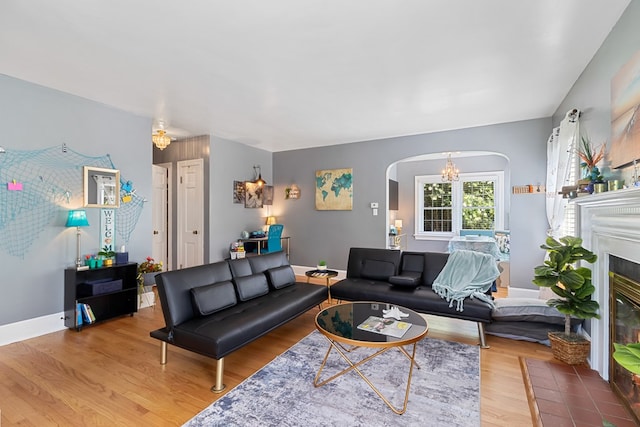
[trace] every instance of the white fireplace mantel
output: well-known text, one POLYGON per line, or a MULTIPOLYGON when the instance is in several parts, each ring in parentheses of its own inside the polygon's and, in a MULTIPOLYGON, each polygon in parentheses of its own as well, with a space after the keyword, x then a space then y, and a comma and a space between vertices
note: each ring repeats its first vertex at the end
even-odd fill
POLYGON ((593 298, 600 304, 600 319, 592 319, 590 332, 591 344, 590 362, 591 368, 597 370, 606 381, 609 376, 609 254, 614 255, 640 264, 640 187, 626 189, 578 197, 571 202, 577 205, 578 234, 583 240, 583 246, 590 250, 598 255, 598 259, 592 267, 592 279, 596 290, 593 298))

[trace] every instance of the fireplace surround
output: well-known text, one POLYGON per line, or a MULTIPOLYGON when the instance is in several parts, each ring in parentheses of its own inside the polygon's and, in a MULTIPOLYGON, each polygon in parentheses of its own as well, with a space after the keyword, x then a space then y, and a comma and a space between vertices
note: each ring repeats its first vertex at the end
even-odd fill
POLYGON ((626 189, 578 197, 571 202, 577 205, 578 234, 583 240, 583 246, 598 255, 598 260, 592 266, 592 281, 596 289, 594 296, 600 306, 600 319, 595 319, 585 322, 585 330, 591 340, 591 349, 589 359, 591 368, 597 371, 604 380, 609 380, 610 370, 610 280, 609 276, 611 259, 621 259, 633 264, 640 264, 640 187, 626 189))

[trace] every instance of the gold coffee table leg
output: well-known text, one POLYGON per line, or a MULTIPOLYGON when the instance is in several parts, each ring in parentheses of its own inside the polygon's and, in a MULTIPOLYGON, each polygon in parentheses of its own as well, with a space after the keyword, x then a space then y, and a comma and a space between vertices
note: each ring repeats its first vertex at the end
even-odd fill
POLYGON ((415 361, 415 355, 417 342, 413 344, 413 348, 410 355, 402 346, 395 347, 405 355, 409 359, 410 363, 404 400, 402 408, 396 408, 374 385, 364 374, 358 367, 367 362, 384 353, 392 347, 382 348, 371 355, 355 363, 349 359, 346 353, 341 350, 340 346, 333 341, 329 340, 330 344, 329 348, 322 362, 318 372, 314 380, 314 386, 319 387, 328 383, 350 371, 355 371, 386 404, 394 413, 401 415, 406 411, 409 396, 412 372, 414 365, 420 370, 419 366, 415 361), (320 377, 329 356, 334 348, 348 364, 348 367, 327 379, 320 382, 320 377))

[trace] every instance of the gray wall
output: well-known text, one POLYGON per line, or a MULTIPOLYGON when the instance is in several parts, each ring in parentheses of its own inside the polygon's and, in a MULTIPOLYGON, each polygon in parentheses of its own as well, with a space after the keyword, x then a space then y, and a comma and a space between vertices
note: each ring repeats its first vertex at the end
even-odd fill
POLYGON ((244 208, 244 204, 234 204, 232 198, 233 181, 254 180, 254 174, 253 165, 260 165, 262 177, 266 180, 268 186, 272 184, 272 153, 212 136, 210 162, 211 162, 210 227, 211 231, 209 243, 210 247, 210 261, 216 261, 229 257, 229 249, 230 243, 240 238, 240 233, 244 230, 250 231, 261 230, 272 207, 258 208, 254 209, 244 208))
MULTIPOLYGON (((292 240, 291 263, 298 265, 314 266, 319 259, 326 259, 330 268, 345 269, 349 248, 357 246, 382 248, 386 246, 387 232, 386 215, 386 173, 388 166, 400 160, 423 154, 462 151, 488 151, 502 154, 510 161, 510 185, 534 184, 545 181, 546 165, 546 142, 551 130, 551 119, 548 118, 436 133, 274 153, 273 160, 277 196, 274 202, 275 213, 285 226, 292 240), (314 199, 314 177, 316 169, 353 168, 353 211, 316 211, 314 199), (302 195, 299 200, 283 200, 284 187, 293 183, 300 187, 302 195), (373 216, 369 205, 372 201, 380 204, 380 215, 373 216)), ((535 289, 531 282, 533 267, 542 261, 543 254, 539 254, 538 246, 544 240, 547 227, 543 197, 534 196, 510 195, 510 227, 512 235, 511 274, 511 286, 535 289)), ((413 220, 403 213, 408 224, 413 220)))
MULTIPOLYGON (((583 111, 581 119, 581 131, 585 131, 595 143, 611 142, 611 80, 618 72, 632 57, 640 51, 640 31, 637 26, 640 21, 640 1, 632 1, 599 50, 583 72, 557 110, 553 117, 553 122, 556 127, 564 117, 567 111, 577 108, 583 111)), ((631 183, 632 167, 627 168, 621 171, 615 170, 610 170, 606 159, 599 165, 605 177, 623 177, 626 183, 631 183)))
MULTIPOLYGON (((151 197, 151 145, 150 138, 151 120, 122 112, 91 101, 32 84, 0 74, 0 127, 2 134, 0 145, 8 152, 22 150, 27 154, 46 148, 67 144, 68 149, 89 156, 101 156, 109 153, 113 163, 124 179, 132 181, 138 195, 151 197)), ((0 268, 2 275, 0 282, 0 325, 60 312, 63 310, 63 270, 74 263, 76 255, 76 230, 65 226, 67 211, 82 206, 81 193, 60 203, 58 212, 38 235, 38 239, 28 250, 24 258, 10 255, 0 250, 0 268)), ((131 261, 139 261, 150 255, 151 245, 151 204, 145 203, 140 217, 127 245, 131 261)), ((99 237, 98 233, 99 223, 98 209, 88 208, 87 212, 90 226, 82 228, 82 253, 98 252, 99 237)), ((0 214, 6 221, 10 206, 0 206, 0 214)), ((82 169, 78 168, 77 182, 82 183, 82 169)), ((0 157, 0 167, 9 167, 0 157)), ((116 240, 117 248, 124 243, 116 240)), ((52 165, 53 174, 56 170, 57 165, 52 165)), ((5 239, 9 236, 5 233, 0 238, 5 239)))
MULTIPOLYGON (((67 148, 88 156, 101 156, 108 153, 124 179, 132 181, 137 194, 148 199, 127 245, 131 262, 140 262, 151 254, 152 144, 150 140, 152 121, 84 99, 6 76, 0 74, 0 123, 2 130, 0 145, 8 151, 23 150, 27 152, 67 144, 67 148)), ((256 230, 263 225, 269 209, 245 209, 243 205, 232 203, 232 180, 250 180, 254 178, 252 165, 260 164, 263 177, 271 184, 271 153, 244 145, 212 137, 210 143, 203 148, 201 142, 210 137, 204 136, 175 142, 162 154, 157 155, 156 162, 174 162, 180 159, 205 157, 205 198, 208 202, 208 218, 209 238, 204 245, 209 261, 217 261, 227 257, 230 242, 238 239, 242 230, 256 230), (206 163, 209 156, 209 169, 206 163)), ((63 270, 73 265, 76 254, 76 240, 75 229, 66 229, 65 224, 68 210, 81 207, 81 194, 60 206, 57 214, 41 233, 24 258, 13 256, 0 250, 0 268, 4 279, 0 281, 0 325, 7 324, 57 313, 63 312, 63 270)), ((94 253, 98 251, 99 218, 97 209, 87 209, 90 226, 82 229, 81 253, 94 253)), ((0 206, 0 218, 11 212, 8 206, 0 206)), ((82 168, 78 172, 78 182, 82 183, 82 168)), ((0 156, 0 167, 6 166, 0 156)), ((116 241, 117 248, 125 242, 116 241)))

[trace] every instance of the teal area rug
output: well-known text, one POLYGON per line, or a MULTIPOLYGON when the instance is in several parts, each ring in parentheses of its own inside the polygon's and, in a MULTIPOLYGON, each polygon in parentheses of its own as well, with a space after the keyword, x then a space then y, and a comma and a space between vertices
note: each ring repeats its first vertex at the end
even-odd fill
MULTIPOLYGON (((402 416, 393 413, 356 372, 350 372, 321 387, 314 387, 313 380, 329 346, 328 342, 319 332, 313 332, 189 421, 184 425, 189 427, 210 426, 384 426, 480 426, 480 361, 479 348, 454 342, 426 338, 418 343, 416 360, 422 369, 414 369, 407 411, 402 416)), ((403 401, 409 362, 399 351, 393 349, 362 365, 361 369, 388 399, 396 406, 401 406, 403 401)), ((327 378, 346 367, 346 362, 333 350, 321 378, 327 378)), ((372 349, 357 349, 362 357, 354 356, 351 360, 360 360, 370 354, 372 349)))

